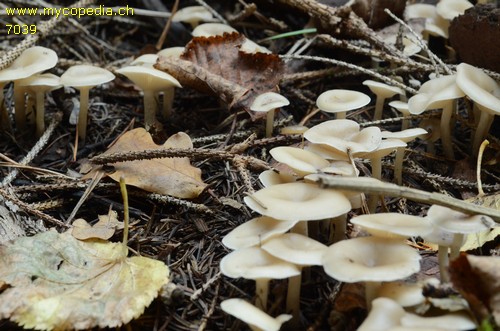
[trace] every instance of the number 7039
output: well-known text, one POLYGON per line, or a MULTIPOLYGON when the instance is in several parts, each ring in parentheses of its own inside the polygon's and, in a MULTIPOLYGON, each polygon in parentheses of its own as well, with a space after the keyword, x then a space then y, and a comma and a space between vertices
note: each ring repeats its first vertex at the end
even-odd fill
POLYGON ((22 34, 25 35, 30 34, 34 34, 38 31, 35 24, 28 25, 24 24, 6 24, 7 30, 7 34, 14 34, 18 35, 22 34))

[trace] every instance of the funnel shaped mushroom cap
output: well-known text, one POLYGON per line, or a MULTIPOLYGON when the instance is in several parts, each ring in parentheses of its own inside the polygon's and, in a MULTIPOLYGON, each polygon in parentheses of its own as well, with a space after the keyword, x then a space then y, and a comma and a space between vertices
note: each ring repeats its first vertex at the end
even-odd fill
POLYGON ((106 83, 113 80, 115 77, 112 73, 105 69, 98 67, 87 65, 75 65, 66 70, 66 71, 61 77, 61 82, 66 86, 71 86, 76 88, 91 87, 106 83))
POLYGON ((172 18, 172 22, 184 22, 188 23, 192 25, 196 25, 203 20, 205 22, 213 20, 213 16, 205 7, 201 6, 189 6, 178 10, 172 18))
POLYGON ((240 249, 258 245, 276 236, 284 233, 291 229, 297 222, 277 220, 269 217, 264 216, 262 217, 254 218, 238 226, 226 235, 222 240, 223 245, 232 250, 240 249))
POLYGON ((452 233, 471 234, 489 230, 495 226, 495 223, 492 218, 484 215, 468 215, 443 206, 433 205, 428 210, 427 216, 433 223, 437 227, 452 233))
POLYGON ((265 187, 281 184, 295 182, 297 179, 297 177, 291 174, 289 174, 282 172, 278 173, 273 170, 265 170, 267 171, 263 171, 259 176, 259 179, 262 185, 265 187))
POLYGON ((283 163, 287 165, 291 168, 300 176, 305 176, 305 175, 317 172, 321 169, 329 166, 330 165, 328 161, 322 157, 316 154, 299 148, 287 146, 281 146, 271 149, 269 152, 274 159, 279 162, 283 163))
POLYGON ((399 240, 390 240, 386 238, 370 237, 360 237, 341 241, 330 246, 325 253, 323 260, 323 266, 326 273, 331 277, 343 282, 353 282, 366 281, 370 282, 379 281, 391 281, 405 278, 420 270, 420 255, 412 248, 404 244, 399 240))
POLYGON ((457 66, 457 77, 456 82, 460 89, 471 99, 481 107, 481 109, 493 114, 500 114, 500 88, 499 84, 480 69, 465 63, 462 63, 457 66))
POLYGON ((35 46, 27 49, 8 67, 5 69, 0 71, 0 81, 7 81, 21 79, 28 77, 35 74, 52 68, 57 64, 58 58, 57 54, 51 49, 39 46, 35 46))
POLYGON ((393 151, 398 148, 402 148, 407 146, 407 144, 403 141, 399 139, 395 139, 391 138, 392 139, 383 139, 379 145, 376 149, 370 152, 364 153, 358 153, 359 158, 360 157, 371 158, 381 158, 388 155, 393 151))
POLYGON ((445 106, 446 102, 464 96, 464 92, 460 89, 456 83, 457 75, 448 75, 447 76, 443 76, 428 81, 421 86, 418 94, 410 98, 408 102, 408 109, 411 114, 420 114, 428 109, 441 108, 445 106))
POLYGON ((257 96, 250 107, 251 111, 262 112, 267 112, 280 107, 286 106, 290 104, 289 100, 285 97, 277 93, 273 92, 266 92, 257 96))
POLYGON ((396 213, 379 213, 375 214, 367 214, 351 218, 351 223, 358 225, 374 236, 391 238, 404 238, 414 236, 423 236, 432 232, 433 226, 431 220, 421 217, 396 213))
POLYGON ((20 86, 28 86, 37 87, 41 90, 51 90, 62 86, 61 84, 60 77, 49 73, 43 74, 37 74, 21 80, 17 84, 20 86))
POLYGON ((293 315, 283 314, 273 318, 258 308, 243 299, 234 298, 222 301, 220 305, 223 311, 260 330, 271 331, 279 331, 282 324, 291 319, 293 315))
POLYGON ((263 249, 272 255, 283 260, 302 266, 321 265, 322 263, 322 257, 326 250, 327 246, 313 239, 297 233, 288 233, 275 237, 266 242, 262 246, 263 249))
POLYGON ((354 121, 342 119, 323 122, 311 128, 305 132, 304 137, 309 141, 316 144, 324 144, 346 154, 349 148, 353 154, 365 152, 370 152, 376 149, 380 144, 382 139, 380 129, 377 127, 369 127, 360 131, 360 125, 354 121))
POLYGON ((405 116, 410 115, 408 103, 398 100, 394 100, 396 101, 391 101, 388 105, 392 107, 398 111, 403 115, 405 116))
POLYGON ((447 20, 451 21, 456 17, 460 15, 464 14, 465 10, 469 9, 469 8, 473 7, 473 4, 466 0, 440 0, 436 6, 436 12, 442 17, 447 20))
POLYGON ((324 92, 317 98, 316 103, 317 107, 323 111, 331 113, 344 112, 360 108, 366 105, 371 101, 370 97, 363 93, 356 91, 347 90, 343 89, 336 89, 324 92))
POLYGON ((320 188, 313 184, 308 184, 299 182, 274 185, 260 190, 251 195, 244 198, 245 202, 249 208, 263 215, 286 221, 295 221, 318 220, 335 217, 348 212, 351 208, 349 201, 343 194, 337 191, 320 188))
POLYGON ((268 253, 259 247, 248 247, 231 252, 223 258, 220 263, 220 271, 226 276, 231 278, 260 279, 282 279, 292 277, 300 274, 300 270, 295 265, 277 258, 268 253))
POLYGON ((371 91, 378 96, 384 98, 389 98, 397 94, 399 94, 404 95, 405 93, 401 88, 383 83, 371 80, 366 80, 361 84, 368 86, 371 91))
POLYGON ((157 54, 158 56, 169 57, 179 58, 182 53, 184 52, 185 48, 181 46, 177 46, 175 47, 170 47, 160 50, 157 54))
POLYGON ((192 34, 193 37, 206 37, 218 35, 222 35, 225 33, 230 33, 237 32, 237 30, 228 25, 220 23, 205 23, 197 26, 197 27, 193 29, 192 34))
POLYGON ((162 71, 155 69, 151 67, 139 66, 127 66, 116 71, 116 72, 124 75, 128 78, 143 90, 147 90, 160 91, 167 88, 172 87, 181 87, 180 83, 172 76, 162 71))
POLYGON ((130 65, 139 66, 147 66, 155 64, 157 62, 159 55, 157 54, 145 54, 138 57, 131 62, 130 65))
POLYGON ((382 131, 382 138, 397 139, 407 143, 417 138, 418 137, 422 137, 429 133, 425 129, 421 128, 410 128, 412 129, 408 129, 400 131, 395 132, 387 131, 382 131))

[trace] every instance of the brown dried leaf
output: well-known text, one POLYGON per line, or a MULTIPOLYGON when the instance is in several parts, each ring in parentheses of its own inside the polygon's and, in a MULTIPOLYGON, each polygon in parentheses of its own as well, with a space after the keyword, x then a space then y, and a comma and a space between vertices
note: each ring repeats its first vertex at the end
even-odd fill
MULTIPOLYGON (((195 198, 202 192, 206 185, 201 178, 201 170, 192 166, 188 158, 164 158, 160 159, 142 160, 114 163, 115 172, 108 176, 118 182, 121 176, 125 177, 128 185, 135 186, 147 191, 182 198, 195 198)), ((126 133, 109 149, 104 154, 137 151, 156 149, 179 148, 192 148, 192 142, 188 135, 182 132, 172 135, 164 144, 160 146, 154 143, 150 134, 144 128, 137 128, 126 133)))
POLYGON ((259 94, 272 91, 276 92, 284 71, 284 64, 276 54, 256 53, 251 54, 240 51, 241 46, 245 40, 244 36, 238 33, 226 33, 222 36, 202 37, 195 37, 187 44, 185 52, 181 56, 181 60, 177 59, 162 57, 155 66, 157 69, 165 71, 173 76, 184 86, 189 86, 202 92, 212 94, 218 97, 227 104, 229 109, 234 110, 244 109, 253 116, 257 115, 249 110, 250 105, 259 94))
POLYGON ((110 210, 108 215, 99 215, 98 217, 99 221, 95 224, 93 226, 91 225, 83 219, 76 219, 73 223, 73 228, 71 229, 71 233, 76 239, 83 240, 93 238, 106 240, 112 237, 116 229, 123 229, 123 223, 118 220, 116 211, 110 210))

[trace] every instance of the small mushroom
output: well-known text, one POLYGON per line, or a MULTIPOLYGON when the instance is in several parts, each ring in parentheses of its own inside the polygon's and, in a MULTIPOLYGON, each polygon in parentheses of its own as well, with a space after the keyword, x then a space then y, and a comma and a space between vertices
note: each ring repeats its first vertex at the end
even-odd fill
POLYGON ((433 228, 432 222, 429 219, 417 216, 398 213, 378 213, 374 214, 367 214, 358 216, 351 218, 351 223, 356 224, 369 233, 374 236, 385 238, 394 239, 398 238, 403 240, 409 237, 424 236, 432 232, 433 228))
MULTIPOLYGON (((396 101, 391 101, 388 105, 396 110, 404 116, 402 117, 407 117, 411 115, 408 108, 408 104, 409 103, 398 100, 394 100, 396 101)), ((410 120, 408 119, 404 119, 402 120, 401 129, 402 131, 408 129, 410 124, 410 120)))
POLYGON ((371 91, 376 95, 376 102, 373 120, 377 121, 382 119, 382 115, 384 103, 387 98, 390 98, 396 94, 405 95, 405 92, 401 88, 389 85, 379 82, 371 80, 365 80, 362 84, 368 86, 371 91))
POLYGON ((112 81, 115 77, 112 73, 105 69, 98 67, 87 65, 75 65, 66 70, 66 72, 60 77, 62 85, 73 87, 80 91, 80 108, 78 120, 78 135, 82 141, 85 141, 87 125, 87 117, 89 105, 89 90, 96 86, 112 81))
POLYGON ((290 104, 287 98, 277 93, 273 92, 266 92, 257 96, 250 107, 250 110, 257 112, 266 112, 266 137, 272 137, 273 126, 274 122, 274 114, 276 110, 282 107, 290 104))
POLYGON ((340 89, 335 89, 324 92, 317 98, 316 103, 317 107, 321 110, 330 113, 336 113, 336 119, 345 119, 347 111, 358 109, 366 105, 371 101, 370 97, 363 93, 355 91, 340 89))
POLYGON ((293 316, 286 314, 282 314, 274 318, 270 316, 260 309, 246 301, 238 298, 231 299, 228 299, 221 302, 220 306, 223 311, 239 319, 248 324, 251 330, 256 331, 279 331, 283 323, 287 322, 293 316))
POLYGON ((212 13, 202 6, 189 6, 183 8, 179 10, 173 15, 172 20, 174 22, 184 22, 190 24, 193 29, 197 27, 200 22, 209 22, 214 20, 212 13))
POLYGON ((192 34, 193 37, 208 37, 218 35, 222 35, 225 33, 229 33, 238 32, 237 30, 228 25, 220 23, 206 23, 198 25, 196 28, 193 29, 192 34))
POLYGON ((220 264, 220 271, 226 276, 232 278, 239 278, 252 279, 256 281, 256 306, 265 311, 267 306, 267 301, 269 289, 269 281, 272 279, 283 279, 298 275, 301 271, 294 264, 281 260, 271 255, 259 247, 249 247, 234 251, 222 258, 220 264))
POLYGON ((290 174, 283 172, 278 172, 274 170, 264 170, 259 176, 259 180, 265 188, 274 185, 294 182, 297 181, 297 177, 291 174, 290 174))
POLYGON ((271 149, 269 152, 274 159, 279 162, 288 165, 300 178, 309 174, 318 172, 320 169, 328 167, 330 164, 326 159, 312 152, 304 150, 299 148, 287 146, 281 146, 271 149))
POLYGON ((405 315, 405 310, 396 302, 388 298, 375 298, 372 303, 372 308, 369 313, 369 314, 357 330, 358 331, 387 331, 392 329, 392 327, 400 326, 400 319, 405 315))
MULTIPOLYGON (((128 78, 142 90, 144 95, 144 120, 146 129, 149 130, 154 124, 156 120, 156 114, 157 108, 155 100, 155 94, 160 91, 163 91, 171 87, 181 87, 180 83, 172 76, 162 71, 152 68, 154 67, 136 66, 128 66, 115 71, 118 73, 122 74, 128 78)), ((164 98, 164 103, 168 103, 170 102, 164 98)))
POLYGON ((452 21, 456 17, 460 15, 464 14, 465 10, 466 10, 474 6, 473 4, 466 0, 440 0, 436 5, 436 13, 448 21, 452 21))
MULTIPOLYGON (((162 118, 166 119, 170 116, 172 112, 173 104, 175 93, 175 86, 171 86, 164 89, 161 93, 163 93, 162 118)), ((185 48, 183 47, 170 47, 161 50, 157 53, 158 57, 167 57, 180 58, 181 54, 184 52, 185 48)))

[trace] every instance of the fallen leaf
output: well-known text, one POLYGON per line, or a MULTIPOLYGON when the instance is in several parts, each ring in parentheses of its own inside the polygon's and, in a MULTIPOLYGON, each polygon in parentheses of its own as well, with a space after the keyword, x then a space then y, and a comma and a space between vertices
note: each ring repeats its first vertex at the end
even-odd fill
POLYGON ((99 215, 98 217, 99 221, 95 224, 93 226, 91 225, 83 219, 77 219, 72 223, 73 227, 72 226, 71 232, 72 236, 80 240, 84 240, 93 238, 106 240, 112 237, 116 229, 123 229, 123 223, 118 220, 116 211, 110 210, 108 215, 99 215))
POLYGON ((24 327, 45 330, 87 329, 95 327, 117 327, 139 317, 158 294, 161 287, 168 282, 169 270, 162 262, 144 257, 127 257, 127 248, 120 243, 112 243, 100 240, 88 241, 78 241, 67 232, 60 234, 53 230, 30 237, 21 237, 5 246, 0 246, 0 279, 11 286, 0 294, 0 318, 9 318, 24 327))
MULTIPOLYGON (((128 185, 134 186, 150 192, 173 196, 179 198, 195 198, 202 192, 206 185, 201 178, 201 170, 192 166, 188 158, 160 158, 162 159, 140 160, 125 162, 121 162, 113 164, 115 171, 108 175, 114 180, 118 182, 121 176, 125 177, 128 185)), ((182 132, 173 135, 162 145, 155 144, 150 134, 143 128, 139 128, 129 131, 119 138, 115 144, 103 154, 119 153, 157 149, 178 148, 193 148, 191 140, 188 135, 182 132)), ((91 176, 91 172, 85 176, 91 176)))
POLYGON ((454 286, 467 301, 476 319, 481 322, 489 319, 492 315, 498 327, 500 324, 500 257, 494 256, 476 256, 463 254, 450 263, 449 271, 451 280, 454 286))
POLYGON ((251 104, 258 95, 269 91, 277 92, 277 86, 283 76, 284 65, 278 55, 263 53, 246 53, 240 50, 246 38, 242 35, 236 32, 230 34, 226 32, 223 36, 195 37, 186 45, 185 50, 179 59, 161 57, 155 67, 172 75, 184 86, 189 86, 202 92, 214 95, 218 97, 227 104, 230 110, 237 110, 244 109, 253 117, 266 116, 249 110, 251 104))

